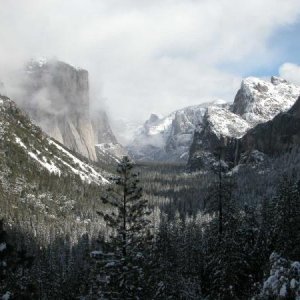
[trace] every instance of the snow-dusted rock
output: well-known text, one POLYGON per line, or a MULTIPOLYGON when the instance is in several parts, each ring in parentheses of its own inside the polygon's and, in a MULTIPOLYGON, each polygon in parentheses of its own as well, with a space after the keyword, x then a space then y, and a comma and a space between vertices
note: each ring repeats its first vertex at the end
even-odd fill
POLYGON ((129 154, 128 153, 123 146, 118 143, 101 143, 96 145, 96 151, 98 159, 98 161, 103 163, 104 164, 113 164, 120 163, 123 156, 127 156, 129 154))
POLYGON ((281 78, 276 77, 272 77, 270 82, 254 77, 249 77, 242 81, 241 87, 236 96, 232 108, 232 112, 241 116, 253 126, 254 125, 268 121, 275 117, 278 113, 286 111, 290 109, 300 95, 300 87, 294 85, 281 78))
MULTIPOLYGON (((276 128, 265 124, 259 125, 260 130, 251 129, 260 123, 264 123, 271 120, 280 113, 288 111, 295 103, 300 93, 300 88, 278 77, 272 77, 270 82, 265 81, 257 78, 249 77, 242 81, 241 87, 236 96, 233 104, 230 108, 214 107, 216 106, 209 107, 203 119, 203 124, 195 133, 192 145, 191 144, 189 159, 188 163, 191 169, 198 169, 207 165, 205 161, 209 156, 209 161, 220 155, 225 161, 233 166, 238 162, 241 157, 246 161, 250 160, 242 153, 253 153, 253 150, 257 150, 263 153, 268 154, 274 150, 286 149, 294 143, 287 141, 286 143, 280 138, 275 138, 280 136, 280 132, 295 134, 293 128, 299 128, 295 123, 291 124, 283 121, 276 122, 276 128), (266 153, 265 149, 269 149, 266 153)), ((299 137, 295 137, 291 139, 296 142, 299 137)), ((253 156, 249 159, 253 162, 253 156)))
POLYGON ((254 150, 257 150, 265 154, 272 156, 280 154, 291 150, 295 146, 300 146, 300 97, 293 106, 286 112, 280 113, 271 120, 265 123, 259 124, 245 134, 239 141, 239 148, 238 150, 239 154, 248 153, 254 150))
POLYGON ((154 114, 152 114, 142 127, 139 128, 133 140, 128 147, 129 152, 132 157, 138 160, 153 161, 158 161, 187 162, 189 149, 193 139, 195 128, 201 126, 203 119, 208 107, 213 104, 216 105, 223 105, 225 102, 221 100, 217 100, 210 103, 206 103, 194 106, 187 107, 176 111, 165 117, 160 117, 154 114))
POLYGON ((219 107, 215 106, 212 106, 208 108, 206 115, 206 122, 207 122, 206 126, 210 126, 211 130, 215 133, 218 138, 223 137, 221 136, 238 138, 243 136, 247 131, 250 127, 249 123, 241 117, 231 112, 226 108, 219 107))

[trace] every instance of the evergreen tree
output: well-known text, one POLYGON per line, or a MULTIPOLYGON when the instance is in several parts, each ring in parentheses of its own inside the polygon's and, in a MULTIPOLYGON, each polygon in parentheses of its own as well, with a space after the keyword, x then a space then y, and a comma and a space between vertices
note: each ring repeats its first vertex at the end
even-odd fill
POLYGON ((9 265, 11 258, 13 254, 13 247, 8 243, 7 238, 7 234, 3 227, 3 222, 4 221, 0 220, 0 290, 1 292, 0 296, 3 296, 4 294, 9 295, 13 292, 10 289, 11 282, 9 270, 9 265))
POLYGON ((0 224, 0 296, 2 296, 2 299, 33 299, 36 295, 36 289, 32 282, 30 271, 31 265, 32 267, 33 257, 27 256, 26 251, 24 250, 16 251, 14 247, 9 243, 8 238, 8 234, 4 229, 3 222, 1 219, 0 224))
POLYGON ((142 199, 142 190, 138 185, 139 182, 137 174, 132 171, 133 166, 128 157, 125 156, 117 167, 118 177, 114 179, 116 185, 115 189, 110 188, 107 195, 101 199, 107 204, 113 208, 111 212, 105 214, 99 212, 112 231, 108 247, 108 252, 102 254, 100 259, 101 271, 98 277, 99 288, 97 292, 99 296, 105 299, 146 299, 148 286, 147 282, 148 278, 147 274, 151 275, 151 272, 147 272, 149 267, 150 249, 152 239, 150 222, 148 217, 150 213, 148 206, 147 200, 142 199))
POLYGON ((276 208, 277 214, 277 218, 276 227, 278 231, 277 244, 277 249, 286 257, 293 260, 300 260, 300 199, 299 184, 294 180, 286 178, 285 177, 279 188, 279 194, 277 198, 276 208))
POLYGON ((203 281, 203 292, 209 296, 209 299, 241 299, 245 298, 244 289, 245 282, 248 282, 248 273, 249 267, 242 244, 241 220, 240 210, 237 203, 232 194, 233 185, 230 178, 222 177, 222 185, 219 184, 213 192, 217 201, 211 200, 212 210, 214 217, 208 225, 205 231, 205 243, 204 247, 205 259, 204 273, 202 277, 203 281), (221 202, 221 214, 220 211, 220 200, 221 202))

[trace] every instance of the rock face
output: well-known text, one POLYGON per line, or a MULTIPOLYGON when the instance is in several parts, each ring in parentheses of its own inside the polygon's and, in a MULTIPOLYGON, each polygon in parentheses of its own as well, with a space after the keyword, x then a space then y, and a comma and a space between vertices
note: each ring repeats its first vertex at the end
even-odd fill
POLYGON ((209 107, 203 118, 203 123, 195 131, 193 141, 190 150, 188 165, 191 170, 205 169, 215 164, 220 155, 222 160, 227 161, 234 161, 234 151, 236 139, 242 137, 249 128, 250 128, 249 123, 239 116, 231 112, 225 107, 211 106, 213 107, 209 107), (220 152, 220 148, 228 150, 220 152))
POLYGON ((221 105, 226 102, 219 100, 214 102, 189 107, 176 111, 165 117, 160 117, 154 114, 152 114, 142 127, 138 129, 133 140, 128 147, 129 153, 135 160, 149 161, 187 162, 189 149, 191 145, 195 128, 203 123, 203 118, 208 107, 213 104, 217 105, 221 105))
POLYGON ((239 115, 251 124, 252 126, 261 123, 266 122, 274 117, 279 113, 283 111, 286 111, 294 104, 300 93, 300 88, 292 84, 281 78, 276 77, 272 77, 270 82, 265 81, 254 77, 249 77, 242 81, 241 87, 236 96, 232 108, 232 112, 239 115))
POLYGON ((275 118, 265 123, 257 125, 257 126, 247 132, 239 141, 239 148, 238 153, 239 157, 255 150, 257 150, 265 154, 272 156, 280 154, 291 150, 296 145, 300 146, 300 97, 289 111, 278 114, 275 118))
POLYGON ((128 155, 128 153, 122 145, 118 143, 118 142, 110 127, 108 117, 105 111, 98 111, 92 116, 92 120, 93 128, 95 133, 96 143, 95 148, 98 161, 102 162, 102 164, 108 165, 113 164, 117 162, 120 162, 120 158, 124 156, 128 155))
POLYGON ((92 116, 92 123, 95 136, 97 143, 97 144, 102 143, 110 143, 117 144, 118 142, 110 126, 108 117, 105 111, 96 111, 92 116))
MULTIPOLYGON (((278 113, 287 111, 295 102, 300 94, 300 88, 280 78, 272 77, 270 83, 256 78, 248 78, 243 81, 232 106, 227 108, 218 108, 212 107, 208 109, 203 118, 203 126, 196 129, 190 151, 188 165, 191 170, 197 170, 215 163, 220 156, 230 167, 236 164, 239 159, 243 147, 248 148, 244 144, 251 143, 246 141, 240 145, 239 140, 250 130, 258 124, 272 120, 278 113)), ((261 151, 261 147, 253 147, 252 148, 261 151)), ((248 140, 254 139, 249 136, 248 140)))
POLYGON ((88 71, 74 67, 61 61, 33 60, 26 66, 26 79, 24 83, 24 89, 27 94, 22 96, 19 102, 37 124, 52 137, 73 151, 77 152, 92 160, 97 161, 97 156, 95 146, 105 140, 116 143, 115 138, 110 128, 106 114, 101 112, 97 113, 92 120, 90 115, 89 98, 89 86, 88 71))

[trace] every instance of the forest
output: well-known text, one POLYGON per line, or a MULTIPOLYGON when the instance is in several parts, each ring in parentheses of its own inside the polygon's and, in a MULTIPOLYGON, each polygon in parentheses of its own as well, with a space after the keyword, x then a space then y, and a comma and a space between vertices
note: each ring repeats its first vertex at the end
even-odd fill
POLYGON ((126 156, 118 166, 111 179, 112 184, 107 187, 79 184, 78 179, 65 177, 64 184, 59 184, 62 179, 45 172, 38 176, 32 176, 32 183, 14 193, 9 193, 4 189, 0 189, 1 201, 0 252, 1 269, 0 286, 3 299, 282 299, 297 299, 300 292, 300 185, 299 177, 300 154, 297 148, 289 153, 257 165, 241 165, 227 173, 219 166, 215 170, 190 173, 183 165, 146 163, 134 165, 126 156))

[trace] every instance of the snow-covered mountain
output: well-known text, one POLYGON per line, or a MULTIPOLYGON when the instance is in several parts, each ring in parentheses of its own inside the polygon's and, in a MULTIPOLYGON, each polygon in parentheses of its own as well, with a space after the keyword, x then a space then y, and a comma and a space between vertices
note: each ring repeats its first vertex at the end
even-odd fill
POLYGON ((204 103, 199 105, 187 107, 173 112, 169 115, 165 117, 160 117, 152 113, 150 117, 142 127, 138 128, 133 140, 127 147, 131 156, 136 160, 149 161, 187 162, 189 149, 192 142, 194 131, 197 126, 201 126, 203 119, 208 107, 212 105, 221 106, 226 106, 224 101, 220 100, 216 100, 208 103, 204 103))
POLYGON ((222 159, 229 162, 234 163, 236 157, 235 152, 239 150, 236 148, 238 139, 242 138, 249 130, 258 124, 266 122, 273 119, 277 114, 287 111, 293 106, 300 94, 300 88, 278 77, 272 77, 270 82, 265 81, 257 78, 250 77, 243 80, 240 88, 231 107, 226 108, 210 107, 204 115, 202 125, 196 129, 190 151, 188 164, 191 169, 199 169, 214 162, 222 148, 222 159))
POLYGON ((0 131, 1 173, 1 177, 0 181, 3 183, 7 180, 7 176, 12 172, 21 176, 23 172, 17 172, 18 167, 25 168, 34 174, 41 172, 46 172, 62 178, 69 177, 77 178, 82 181, 88 183, 93 183, 99 185, 108 183, 107 177, 111 176, 107 172, 92 165, 83 157, 71 151, 57 141, 51 138, 38 127, 32 123, 30 119, 17 107, 15 103, 5 96, 0 96, 0 131), (15 162, 18 165, 14 166, 15 162))
POLYGON ((94 161, 98 160, 98 155, 95 146, 102 143, 112 143, 121 147, 118 143, 110 127, 109 121, 104 111, 94 111, 92 116, 90 112, 89 86, 88 71, 78 68, 57 60, 37 59, 39 60, 31 60, 26 67, 24 79, 22 83, 22 92, 16 97, 16 101, 45 132, 71 150, 76 152, 94 161))
POLYGON ((241 116, 252 125, 265 122, 272 119, 279 113, 288 110, 294 104, 300 93, 300 87, 296 86, 281 78, 272 76, 270 82, 253 77, 246 78, 242 82, 241 87, 236 96, 232 108, 232 112, 241 116))
POLYGON ((245 134, 242 138, 238 140, 238 147, 237 156, 245 156, 245 155, 254 151, 258 151, 267 155, 272 156, 291 151, 295 145, 300 146, 300 96, 293 106, 286 112, 281 113, 277 115, 271 120, 256 126, 245 134))

